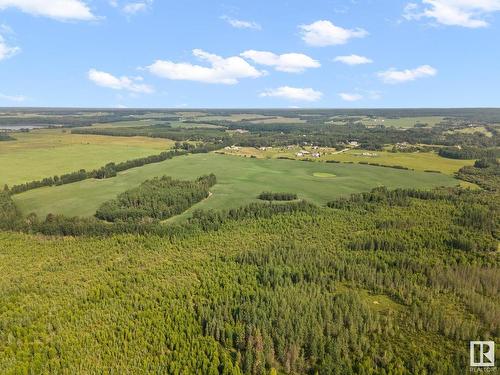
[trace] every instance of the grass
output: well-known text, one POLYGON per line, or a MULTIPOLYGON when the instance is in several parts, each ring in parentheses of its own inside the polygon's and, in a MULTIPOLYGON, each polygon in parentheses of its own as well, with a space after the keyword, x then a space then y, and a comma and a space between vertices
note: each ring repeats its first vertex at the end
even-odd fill
POLYGON ((384 165, 398 165, 419 171, 431 170, 438 171, 445 174, 452 175, 465 165, 473 165, 475 161, 467 160, 459 160, 443 158, 433 152, 425 153, 420 152, 414 153, 395 153, 384 151, 375 151, 351 150, 344 153, 329 156, 327 155, 327 160, 335 160, 347 162, 361 162, 378 163, 384 165), (368 154, 377 156, 362 156, 363 153, 368 154))
POLYGON ((387 127, 405 128, 409 128, 413 127, 417 124, 426 124, 430 127, 433 127, 444 120, 444 117, 434 116, 426 116, 422 117, 407 117, 394 119, 390 118, 380 118, 374 119, 368 118, 362 121, 367 126, 373 126, 382 124, 387 127))
POLYGON ((473 134, 478 133, 483 134, 490 139, 493 135, 486 127, 482 126, 476 126, 474 127, 469 127, 453 131, 447 132, 450 133, 469 134, 473 134))
MULTIPOLYGON (((376 163, 383 165, 391 166, 398 165, 419 171, 434 170, 448 175, 452 175, 464 166, 473 165, 475 161, 467 160, 459 160, 443 158, 436 154, 431 152, 427 153, 418 152, 412 153, 394 153, 386 151, 370 151, 353 149, 343 153, 339 153, 335 150, 330 148, 321 148, 316 150, 306 147, 305 149, 311 152, 318 152, 322 154, 321 158, 315 160, 319 161, 334 160, 345 162, 352 162, 357 163, 361 162, 376 163)), ((223 152, 227 154, 246 156, 254 156, 258 158, 270 158, 287 157, 297 159, 304 159, 295 155, 303 148, 284 149, 280 148, 261 150, 254 148, 246 147, 238 150, 224 150, 223 152)))
MULTIPOLYGON (((436 116, 422 116, 420 117, 413 117, 391 118, 387 118, 379 117, 381 118, 362 117, 361 122, 365 125, 370 127, 372 126, 383 125, 387 127, 405 128, 409 128, 413 127, 417 124, 426 124, 430 127, 433 127, 444 120, 444 117, 436 116)), ((347 116, 336 116, 332 118, 331 123, 335 124, 339 124, 343 123, 343 120, 350 118, 347 116)), ((354 117, 358 118, 357 116, 354 117)))
POLYGON ((111 179, 101 180, 88 180, 68 185, 38 189, 14 196, 14 200, 24 214, 35 212, 42 218, 49 213, 62 214, 70 216, 91 216, 102 203, 152 177, 166 175, 181 179, 191 179, 209 173, 216 173, 218 183, 211 190, 212 196, 174 220, 181 220, 190 215, 193 209, 214 209, 238 207, 257 200, 257 196, 263 191, 287 191, 298 194, 299 198, 307 199, 318 204, 323 204, 332 199, 384 185, 390 188, 401 187, 426 188, 457 185, 458 181, 449 176, 352 164, 336 164, 318 163, 284 160, 266 160, 210 154, 199 154, 179 157, 164 162, 126 171, 111 179), (335 178, 316 177, 327 175, 336 175, 335 178))
POLYGON ((16 141, 0 143, 0 187, 6 184, 13 185, 50 176, 63 174, 84 168, 89 169, 97 168, 111 161, 118 162, 155 154, 171 147, 174 143, 170 140, 141 137, 111 137, 92 135, 83 135, 71 134, 60 129, 47 129, 15 134, 16 141))
POLYGON ((329 173, 320 173, 316 172, 318 173, 313 173, 314 178, 315 177, 322 178, 333 178, 337 177, 333 174, 329 173))

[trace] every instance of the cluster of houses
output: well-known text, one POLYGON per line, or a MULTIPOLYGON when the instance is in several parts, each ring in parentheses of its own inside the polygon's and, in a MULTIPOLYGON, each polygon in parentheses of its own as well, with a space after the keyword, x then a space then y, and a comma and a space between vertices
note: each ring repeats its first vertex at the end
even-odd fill
POLYGON ((412 146, 410 144, 406 142, 401 142, 403 143, 397 143, 395 144, 395 148, 399 150, 403 150, 408 148, 412 146))
MULTIPOLYGON (((311 144, 311 151, 309 151, 302 149, 294 154, 297 157, 306 157, 319 158, 323 155, 320 151, 320 147, 315 145, 311 144)), ((353 148, 359 147, 361 145, 356 141, 349 141, 344 144, 353 148)), ((238 151, 242 148, 234 145, 232 146, 225 147, 225 150, 232 151, 238 151)), ((281 149, 283 150, 292 150, 298 146, 296 145, 289 145, 281 149)), ((262 147, 257 148, 261 151, 266 151, 271 150, 274 148, 269 146, 267 147, 262 146, 262 147)), ((377 154, 367 153, 363 153, 363 156, 378 156, 377 154)), ((306 146, 310 145, 306 142, 303 143, 306 146)))
POLYGON ((321 156, 322 155, 318 152, 314 152, 312 153, 306 150, 302 150, 297 153, 296 154, 297 157, 302 157, 311 155, 312 157, 316 158, 320 158, 321 156))

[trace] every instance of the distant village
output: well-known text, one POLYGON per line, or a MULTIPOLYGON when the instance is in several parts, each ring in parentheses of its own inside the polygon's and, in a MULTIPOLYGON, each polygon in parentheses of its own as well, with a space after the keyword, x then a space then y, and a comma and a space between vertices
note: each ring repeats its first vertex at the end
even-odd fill
MULTIPOLYGON (((324 148, 311 144, 304 142, 302 146, 296 145, 291 145, 284 147, 275 148, 271 147, 263 147, 255 148, 263 152, 279 149, 281 152, 286 151, 290 152, 294 150, 299 149, 294 155, 299 158, 308 157, 316 158, 320 158, 325 155, 330 154, 339 154, 350 150, 359 147, 360 145, 358 141, 348 141, 344 143, 345 148, 341 150, 333 152, 329 149, 324 148), (304 149, 307 147, 309 149, 304 149)), ((237 152, 242 150, 242 147, 236 146, 234 145, 225 147, 224 150, 229 151, 237 152)), ((234 132, 242 133, 247 131, 240 129, 236 129, 234 132)), ((363 156, 378 156, 375 154, 365 155, 363 156)))

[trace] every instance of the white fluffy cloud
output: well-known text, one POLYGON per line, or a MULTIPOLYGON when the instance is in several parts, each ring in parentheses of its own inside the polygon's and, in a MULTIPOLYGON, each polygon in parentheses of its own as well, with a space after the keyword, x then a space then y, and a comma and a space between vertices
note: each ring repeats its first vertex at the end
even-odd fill
POLYGON ((128 3, 124 5, 122 9, 125 13, 129 15, 133 15, 139 12, 147 10, 148 8, 152 6, 153 2, 153 0, 144 0, 146 1, 141 1, 128 3))
POLYGON ((390 69, 386 71, 378 73, 379 78, 384 82, 390 84, 394 84, 407 82, 416 80, 416 79, 435 76, 437 73, 436 69, 429 65, 423 65, 413 69, 408 69, 399 71, 395 69, 390 69))
POLYGON ((9 8, 16 8, 26 13, 37 16, 42 16, 62 21, 81 20, 85 21, 94 20, 97 18, 92 12, 87 4, 80 0, 9 0, 0 0, 0 11, 9 8))
POLYGON ((11 57, 18 53, 20 50, 20 48, 15 46, 10 46, 1 34, 0 36, 0 61, 11 57))
POLYGON ((22 95, 8 95, 0 93, 0 99, 13 102, 22 102, 26 100, 26 97, 22 95))
POLYGON ((311 88, 298 88, 285 86, 274 89, 270 89, 265 91, 260 94, 261 97, 275 97, 282 98, 295 101, 303 101, 312 102, 317 101, 321 99, 323 95, 320 91, 317 91, 311 88))
POLYGON ((144 93, 148 94, 154 92, 154 90, 151 86, 142 83, 142 77, 132 77, 132 78, 124 76, 120 77, 117 77, 109 73, 103 71, 99 71, 95 69, 91 69, 88 73, 88 78, 93 82, 99 86, 109 88, 116 90, 122 90, 129 91, 135 93, 144 93))
POLYGON ((404 17, 409 20, 414 19, 429 18, 440 24, 450 26, 460 26, 470 28, 479 28, 488 26, 488 22, 484 18, 489 14, 495 12, 500 11, 500 0, 422 0, 421 3, 408 3, 405 9, 404 17))
POLYGON ((226 84, 230 85, 238 83, 240 79, 247 78, 257 78, 263 76, 265 73, 257 69, 242 58, 238 56, 224 58, 214 54, 211 54, 199 49, 194 49, 193 55, 202 60, 208 62, 210 66, 194 65, 190 63, 177 63, 166 60, 158 60, 146 68, 152 73, 160 77, 175 80, 184 80, 215 84, 226 84))
POLYGON ((308 25, 301 25, 300 27, 302 35, 302 39, 309 45, 319 47, 344 44, 353 38, 362 38, 368 35, 367 31, 361 28, 351 29, 346 29, 335 25, 331 22, 326 20, 320 20, 308 25))
POLYGON ((110 6, 114 7, 115 8, 121 8, 121 12, 122 11, 129 16, 135 15, 135 14, 146 10, 152 7, 153 3, 153 0, 143 0, 139 1, 129 2, 126 3, 121 6, 118 0, 109 0, 108 2, 110 6))
POLYGON ((321 66, 319 62, 304 54, 296 53, 290 53, 278 55, 271 52, 263 51, 249 50, 242 53, 241 56, 251 60, 257 64, 275 67, 276 70, 291 73, 300 73, 309 68, 317 68, 321 66))
POLYGON ((374 62, 370 59, 366 57, 353 54, 352 55, 340 56, 337 57, 333 60, 336 62, 340 62, 349 65, 354 65, 369 64, 374 62))
POLYGON ((338 95, 340 96, 342 100, 352 102, 358 101, 364 98, 363 97, 363 96, 359 94, 355 93, 339 93, 338 95))
POLYGON ((249 21, 236 19, 226 16, 222 16, 221 18, 227 22, 230 25, 235 28, 242 29, 249 29, 260 30, 262 29, 261 25, 253 21, 249 21))

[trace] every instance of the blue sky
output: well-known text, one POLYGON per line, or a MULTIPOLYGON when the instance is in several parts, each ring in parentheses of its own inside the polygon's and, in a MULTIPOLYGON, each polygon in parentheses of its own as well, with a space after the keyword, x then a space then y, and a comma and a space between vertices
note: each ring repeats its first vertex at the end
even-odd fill
POLYGON ((149 107, 164 108, 287 107, 459 107, 500 106, 500 0, 307 0, 251 0, 182 0, 0 0, 0 106, 149 107))

